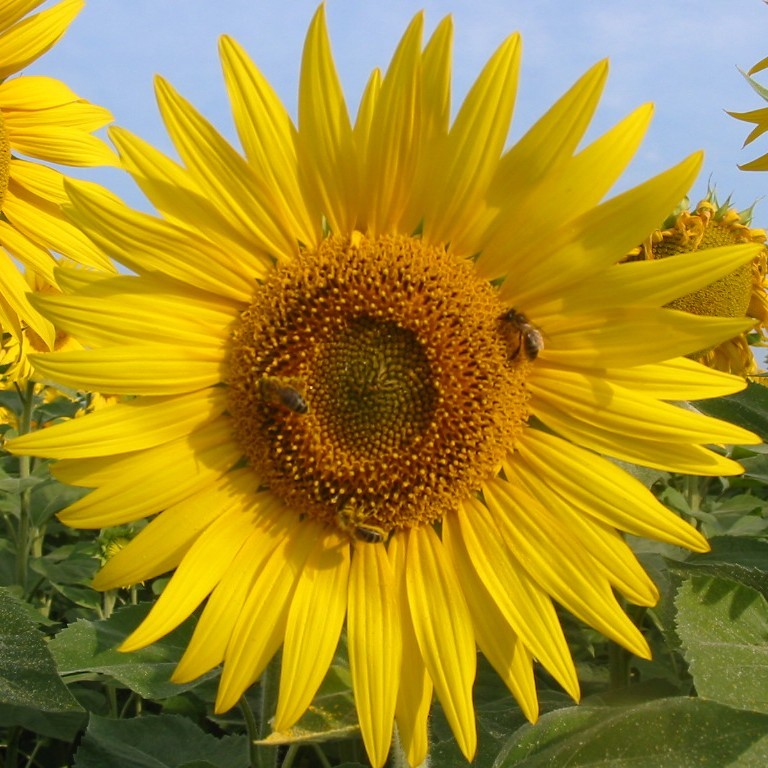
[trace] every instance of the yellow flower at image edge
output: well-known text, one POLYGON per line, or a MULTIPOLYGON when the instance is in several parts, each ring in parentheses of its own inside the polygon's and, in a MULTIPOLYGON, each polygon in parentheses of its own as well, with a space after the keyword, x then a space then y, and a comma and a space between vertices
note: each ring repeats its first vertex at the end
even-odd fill
POLYGON ((17 74, 51 48, 61 37, 84 5, 83 0, 66 0, 31 16, 27 15, 40 4, 39 0, 19 0, 0 8, 0 213, 0 329, 4 362, 8 351, 15 349, 20 355, 4 373, 6 378, 25 378, 30 372, 25 353, 29 345, 43 351, 61 348, 66 342, 49 321, 30 305, 28 292, 40 290, 57 292, 54 270, 57 262, 51 252, 64 255, 87 267, 114 273, 114 267, 104 255, 61 214, 60 206, 66 199, 63 176, 49 167, 22 159, 19 155, 51 163, 80 166, 116 164, 114 153, 92 133, 112 120, 110 113, 81 99, 62 83, 49 77, 17 74))
POLYGON ((157 515, 100 573, 95 586, 108 590, 176 570, 148 617, 121 647, 134 650, 165 636, 206 602, 173 680, 187 682, 223 663, 216 710, 232 708, 282 645, 281 679, 274 728, 286 732, 305 712, 325 675, 346 624, 352 683, 362 735, 373 766, 385 763, 395 722, 409 763, 419 765, 427 753, 427 720, 433 693, 437 695, 462 751, 470 759, 477 747, 472 692, 479 647, 532 721, 538 716, 534 658, 576 699, 579 694, 576 672, 554 607, 555 602, 640 657, 650 651, 613 592, 639 605, 654 605, 659 593, 622 537, 625 532, 704 551, 704 537, 656 501, 647 489, 600 454, 670 471, 730 476, 742 468, 705 445, 757 442, 748 431, 666 403, 737 392, 745 382, 680 357, 744 331, 745 319, 702 318, 664 308, 672 300, 753 260, 758 247, 743 244, 666 260, 616 265, 686 193, 701 163, 697 155, 636 188, 600 204, 636 150, 652 115, 646 105, 577 154, 608 73, 604 62, 589 70, 516 145, 504 153, 518 74, 521 41, 513 35, 493 54, 450 125, 451 18, 422 46, 423 15, 408 27, 385 74, 372 73, 356 119, 350 120, 335 69, 321 7, 309 28, 301 70, 297 126, 240 46, 225 36, 220 51, 243 156, 162 79, 156 85, 161 114, 184 165, 172 161, 123 129, 111 133, 126 166, 164 219, 133 211, 102 190, 81 182, 71 185, 72 218, 94 241, 136 274, 111 277, 61 272, 61 296, 36 296, 33 302, 52 322, 76 335, 89 349, 35 357, 37 369, 56 381, 135 398, 11 443, 11 451, 56 457, 59 480, 95 489, 60 515, 68 525, 97 529, 157 515))
POLYGON ((758 383, 764 380, 749 344, 763 343, 768 325, 768 296, 766 292, 766 231, 748 227, 748 217, 727 205, 719 206, 715 201, 703 200, 691 211, 683 210, 673 215, 640 246, 630 253, 626 260, 661 259, 730 244, 754 242, 762 247, 751 263, 743 264, 732 272, 688 294, 679 297, 668 304, 670 308, 706 316, 752 318, 754 327, 714 346, 692 352, 689 357, 708 366, 733 374, 748 377, 755 376, 758 383))

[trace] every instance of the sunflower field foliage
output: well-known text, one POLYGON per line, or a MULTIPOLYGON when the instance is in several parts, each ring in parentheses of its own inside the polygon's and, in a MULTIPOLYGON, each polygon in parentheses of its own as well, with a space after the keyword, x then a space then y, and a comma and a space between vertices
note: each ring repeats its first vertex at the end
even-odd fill
MULTIPOLYGON (((521 60, 520 37, 511 34, 490 57, 457 110, 451 104, 453 22, 446 16, 425 41, 423 13, 407 27, 388 67, 371 73, 356 115, 347 107, 321 5, 311 20, 301 61, 297 121, 238 42, 223 36, 219 50, 239 146, 233 145, 164 78, 156 79, 157 104, 177 156, 169 157, 126 129, 112 125, 109 111, 82 100, 58 80, 24 75, 23 69, 57 42, 84 4, 66 0, 40 11, 41 0, 0 3, 0 735, 0 768, 455 768, 587 768, 765 768, 768 758, 768 393, 763 359, 768 317, 765 232, 751 214, 709 196, 691 208, 686 199, 703 161, 697 152, 626 192, 609 196, 649 127, 651 107, 640 106, 603 135, 585 142, 609 69, 602 61, 586 72, 513 146, 508 141, 521 60), (137 183, 154 213, 135 211, 109 190, 50 166, 119 166, 137 183)), ((766 130, 765 109, 733 116, 757 124, 748 142, 766 130)), ((745 169, 768 169, 764 156, 745 169)))

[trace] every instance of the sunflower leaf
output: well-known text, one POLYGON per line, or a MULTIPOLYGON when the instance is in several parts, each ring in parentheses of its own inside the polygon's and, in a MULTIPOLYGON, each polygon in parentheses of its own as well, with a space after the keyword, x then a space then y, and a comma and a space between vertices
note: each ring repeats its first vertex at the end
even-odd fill
POLYGON ((563 765, 575 768, 607 764, 614 768, 657 768, 662 765, 680 768, 763 768, 768 747, 768 716, 758 713, 738 711, 714 702, 684 697, 661 699, 632 706, 612 707, 594 707, 584 704, 547 713, 534 726, 525 725, 512 736, 493 764, 493 768, 546 768, 563 765))
POLYGON ((768 437, 768 387, 751 382, 746 389, 740 392, 729 396, 700 401, 693 404, 695 409, 707 415, 722 419, 755 432, 765 441, 768 437))
POLYGON ((107 619, 99 621, 79 620, 59 633, 50 647, 62 675, 86 676, 90 673, 99 673, 109 675, 144 698, 163 699, 193 688, 217 673, 210 673, 188 684, 177 684, 170 682, 170 676, 190 640, 193 627, 192 622, 188 621, 161 640, 146 648, 129 653, 121 653, 116 649, 145 616, 151 606, 147 604, 122 608, 107 619))
POLYGON ((0 700, 3 704, 55 713, 76 712, 83 711, 59 676, 54 661, 41 633, 36 628, 28 613, 28 609, 4 589, 0 589, 0 700))
POLYGON ((676 601, 678 611, 677 630, 683 644, 684 655, 687 661, 699 695, 741 709, 768 714, 768 603, 765 597, 756 590, 728 579, 698 576, 685 581, 679 589, 676 601))
POLYGON ((351 683, 348 666, 345 657, 337 652, 336 662, 332 665, 314 699, 312 706, 291 729, 285 732, 273 732, 257 743, 266 746, 272 746, 297 743, 316 743, 341 739, 358 738, 360 733, 351 690, 351 683))
POLYGON ((710 576, 733 581, 757 591, 768 601, 768 542, 745 537, 731 536, 720 536, 709 539, 712 548, 710 552, 691 556, 687 561, 670 563, 670 567, 679 573, 700 576, 710 576))
POLYGON ((102 768, 106 765, 114 765, 123 768, 199 768, 206 766, 213 768, 246 768, 249 764, 247 736, 229 736, 219 739, 205 733, 186 718, 174 715, 145 716, 128 720, 117 720, 92 716, 81 745, 76 755, 75 768, 102 768))

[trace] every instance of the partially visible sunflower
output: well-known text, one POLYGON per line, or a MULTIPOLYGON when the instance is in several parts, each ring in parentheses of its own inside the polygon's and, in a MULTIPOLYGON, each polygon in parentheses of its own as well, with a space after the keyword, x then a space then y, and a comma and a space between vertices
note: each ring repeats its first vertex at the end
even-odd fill
POLYGON ((693 210, 679 210, 672 215, 639 246, 631 251, 625 261, 636 261, 661 259, 738 243, 755 243, 763 246, 752 262, 742 265, 732 272, 697 290, 675 299, 666 305, 670 308, 704 316, 740 318, 752 318, 754 326, 719 344, 692 352, 688 357, 715 369, 741 376, 748 377, 763 373, 756 361, 751 346, 763 344, 768 328, 768 297, 766 293, 766 262, 768 254, 765 230, 749 227, 751 212, 740 212, 730 206, 729 201, 720 206, 713 195, 699 203, 693 210))
MULTIPOLYGON (((729 111, 728 114, 735 118, 756 125, 743 143, 745 147, 768 131, 768 107, 744 112, 729 111)), ((752 76, 768 68, 768 57, 755 64, 747 73, 742 73, 755 91, 764 101, 768 102, 768 89, 760 85, 752 76)), ((742 170, 757 171, 768 170, 768 152, 754 160, 739 166, 742 170)))
POLYGON ((520 62, 520 37, 511 35, 494 54, 450 123, 451 19, 444 20, 423 48, 423 15, 415 16, 385 73, 372 72, 355 121, 350 119, 333 61, 322 5, 309 27, 301 70, 297 127, 257 68, 233 39, 221 39, 221 57, 243 156, 164 80, 156 81, 160 109, 183 166, 122 129, 111 132, 126 167, 164 218, 136 212, 93 184, 71 184, 72 220, 135 274, 103 278, 71 270, 59 280, 65 295, 34 297, 34 305, 58 326, 81 338, 89 349, 34 357, 37 369, 63 384, 126 395, 134 399, 10 443, 13 452, 58 457, 57 477, 94 490, 60 515, 70 525, 98 529, 156 516, 100 573, 97 589, 133 584, 176 569, 160 599, 121 649, 134 650, 161 638, 205 603, 174 680, 188 681, 224 663, 215 709, 229 710, 283 646, 274 728, 285 732, 304 714, 328 669, 346 623, 352 682, 363 739, 374 767, 385 763, 395 722, 409 763, 419 765, 426 755, 428 715, 434 690, 464 754, 471 759, 477 745, 472 692, 479 646, 532 720, 538 716, 534 659, 577 698, 578 678, 555 608, 555 602, 639 656, 649 656, 648 644, 623 611, 616 593, 644 606, 656 603, 658 591, 625 542, 624 531, 704 552, 705 539, 603 454, 667 470, 718 476, 740 473, 740 465, 706 445, 758 442, 752 433, 667 402, 723 395, 744 388, 744 381, 678 357, 740 334, 751 324, 743 318, 703 318, 663 306, 754 259, 758 245, 739 245, 642 263, 616 264, 685 195, 701 164, 697 154, 640 186, 601 203, 639 146, 652 112, 644 106, 578 152, 608 74, 605 62, 590 69, 514 147, 505 152, 520 62))
MULTIPOLYGON (((57 262, 53 254, 67 254, 83 265, 114 273, 113 264, 61 214, 60 206, 65 200, 62 175, 49 167, 22 159, 20 155, 37 160, 73 166, 115 165, 116 156, 101 140, 91 134, 111 121, 110 112, 79 98, 60 81, 42 76, 13 76, 42 55, 59 40, 84 4, 82 0, 67 0, 34 15, 28 16, 43 0, 9 0, 0 7, 0 324, 6 350, 13 345, 22 353, 28 344, 23 337, 28 330, 35 335, 34 346, 43 352, 57 348, 57 330, 29 303, 28 294, 35 285, 45 285, 45 290, 57 290, 54 272, 57 262)), ((21 373, 28 370, 26 359, 20 358, 12 370, 21 373)))

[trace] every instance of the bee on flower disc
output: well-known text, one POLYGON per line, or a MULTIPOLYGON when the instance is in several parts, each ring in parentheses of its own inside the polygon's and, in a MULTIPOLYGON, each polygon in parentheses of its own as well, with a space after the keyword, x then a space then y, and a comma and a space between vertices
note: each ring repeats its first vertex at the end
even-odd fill
POLYGON ((349 534, 354 540, 366 543, 381 543, 387 538, 387 532, 382 528, 366 521, 369 516, 362 511, 353 501, 346 501, 339 509, 337 516, 337 523, 340 529, 349 534))
POLYGON ((275 377, 264 376, 259 382, 260 396, 264 403, 280 407, 286 410, 299 414, 308 413, 309 407, 301 392, 292 384, 300 383, 293 379, 282 379, 275 377))

